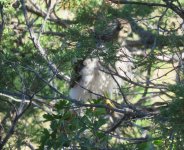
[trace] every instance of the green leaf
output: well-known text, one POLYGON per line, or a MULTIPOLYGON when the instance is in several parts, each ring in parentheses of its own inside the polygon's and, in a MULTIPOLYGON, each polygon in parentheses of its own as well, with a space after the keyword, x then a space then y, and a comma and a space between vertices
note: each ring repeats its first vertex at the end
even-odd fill
POLYGON ((46 120, 47 121, 51 121, 56 119, 52 116, 53 115, 48 114, 44 114, 43 116, 46 120))
POLYGON ((65 100, 60 100, 55 106, 56 109, 59 110, 63 109, 64 108, 69 107, 69 102, 65 100))
POLYGON ((107 114, 107 112, 105 108, 96 108, 93 112, 95 116, 98 116, 107 114))

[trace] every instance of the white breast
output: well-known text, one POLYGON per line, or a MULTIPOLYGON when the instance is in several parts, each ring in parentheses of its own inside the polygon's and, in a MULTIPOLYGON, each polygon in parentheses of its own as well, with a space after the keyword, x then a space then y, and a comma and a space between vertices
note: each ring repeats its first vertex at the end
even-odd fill
MULTIPOLYGON (((84 66, 83 69, 78 73, 81 75, 81 79, 78 84, 76 82, 76 85, 72 88, 70 90, 69 94, 71 98, 79 100, 84 100, 97 99, 99 95, 103 95, 107 93, 111 97, 113 97, 118 94, 119 90, 117 83, 118 83, 120 87, 124 85, 124 81, 119 77, 118 76, 114 76, 115 80, 113 78, 111 74, 106 73, 104 73, 109 71, 101 65, 98 58, 88 58, 83 62, 84 66), (96 93, 97 95, 93 94, 96 93)), ((124 47, 123 46, 116 54, 119 59, 115 64, 115 69, 120 76, 126 77, 132 79, 132 69, 133 65, 130 52, 124 47)), ((112 67, 108 67, 113 70, 112 67)))

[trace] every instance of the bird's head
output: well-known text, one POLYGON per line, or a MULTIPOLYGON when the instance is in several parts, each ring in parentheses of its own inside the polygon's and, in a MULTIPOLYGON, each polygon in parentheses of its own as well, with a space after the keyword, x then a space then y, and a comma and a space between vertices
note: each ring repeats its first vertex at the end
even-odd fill
POLYGON ((118 42, 121 43, 132 33, 132 29, 130 24, 127 20, 118 18, 117 21, 118 19, 119 25, 119 29, 118 38, 118 42))

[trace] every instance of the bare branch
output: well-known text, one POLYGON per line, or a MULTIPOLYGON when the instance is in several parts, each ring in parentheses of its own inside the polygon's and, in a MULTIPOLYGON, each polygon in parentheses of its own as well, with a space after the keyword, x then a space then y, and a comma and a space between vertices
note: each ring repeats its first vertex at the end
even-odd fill
POLYGON ((60 74, 55 64, 52 64, 54 63, 50 61, 46 53, 46 51, 41 45, 38 39, 34 33, 33 29, 32 28, 29 23, 27 13, 26 7, 24 1, 25 0, 21 0, 21 2, 25 19, 30 35, 34 45, 39 51, 41 56, 47 63, 50 69, 52 70, 53 74, 55 74, 57 78, 62 79, 63 79, 68 82, 70 81, 70 78, 67 76, 63 74, 65 73, 60 72, 60 74))
MULTIPOLYGON (((64 37, 66 35, 63 33, 50 31, 45 31, 41 33, 49 36, 55 36, 64 37)), ((39 31, 34 31, 35 33, 39 33, 39 31)))
POLYGON ((145 6, 152 7, 160 7, 169 8, 177 14, 183 19, 184 19, 184 10, 174 4, 173 1, 163 0, 163 2, 167 3, 165 4, 154 3, 144 2, 131 1, 123 0, 107 0, 113 3, 120 4, 132 4, 145 6))
POLYGON ((3 8, 3 4, 0 3, 0 14, 1 18, 0 27, 0 43, 2 38, 4 26, 4 19, 3 8))
POLYGON ((184 20, 184 9, 181 8, 177 6, 172 2, 174 1, 164 0, 162 1, 165 2, 167 7, 169 8, 177 14, 184 20))
POLYGON ((26 108, 20 112, 16 112, 16 114, 12 122, 12 124, 10 128, 6 134, 6 135, 2 141, 0 141, 0 148, 1 150, 13 134, 14 132, 14 130, 19 120, 28 109, 31 105, 32 101, 30 98, 30 101, 26 108))
POLYGON ((142 5, 152 7, 159 7, 157 6, 162 7, 167 7, 167 5, 163 4, 155 3, 141 2, 134 1, 122 0, 107 0, 113 3, 120 4, 129 4, 142 5))
MULTIPOLYGON (((68 27, 68 23, 71 23, 71 21, 65 20, 63 20, 56 18, 52 15, 50 15, 48 19, 48 20, 53 22, 57 24, 63 26, 61 27, 67 28, 68 27)), ((26 9, 30 12, 44 18, 48 15, 44 12, 45 11, 39 10, 31 6, 27 5, 26 4, 26 9)))

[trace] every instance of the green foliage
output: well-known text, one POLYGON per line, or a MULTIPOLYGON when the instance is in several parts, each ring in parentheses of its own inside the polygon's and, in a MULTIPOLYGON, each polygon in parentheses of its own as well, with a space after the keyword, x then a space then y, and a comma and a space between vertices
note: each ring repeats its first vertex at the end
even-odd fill
POLYGON ((184 137, 184 125, 183 127, 184 121, 184 117, 183 119, 184 111, 184 85, 179 83, 175 85, 172 85, 169 87, 171 92, 172 92, 175 94, 172 100, 168 105, 167 107, 162 109, 158 120, 160 125, 163 138, 163 139, 165 142, 166 147, 174 147, 174 149, 183 149, 184 147, 183 143, 184 137))
MULTIPOLYGON (((106 133, 107 130, 119 121, 116 112, 104 108, 99 106, 108 106, 104 99, 90 100, 89 104, 98 106, 100 107, 80 107, 72 103, 68 100, 63 100, 62 94, 68 96, 68 89, 69 85, 63 80, 56 78, 57 74, 53 73, 48 65, 48 61, 42 57, 39 51, 35 46, 30 36, 21 5, 17 8, 13 8, 14 0, 0 0, 0 5, 3 5, 3 12, 4 17, 3 32, 0 44, 0 121, 8 114, 8 119, 2 124, 4 128, 2 129, 0 124, 0 140, 4 137, 11 127, 13 118, 13 108, 19 109, 21 101, 25 95, 26 99, 34 95, 32 105, 18 122, 13 135, 5 146, 6 149, 23 149, 27 140, 38 146, 40 150, 47 149, 85 149, 89 150, 104 149, 136 149, 140 150, 159 149, 184 149, 184 117, 184 87, 183 83, 170 86, 168 91, 174 93, 173 99, 169 102, 167 106, 162 107, 161 112, 156 121, 153 114, 147 117, 140 117, 136 114, 125 118, 117 130, 110 133, 106 133), (143 131, 148 131, 147 135, 148 139, 141 141, 135 139, 143 136, 143 131), (60 92, 56 92, 45 83, 47 82, 60 92), (7 97, 1 93, 11 94, 7 97), (53 105, 55 101, 59 101, 53 105)), ((28 11, 28 16, 30 24, 37 37, 44 22, 44 28, 40 38, 40 44, 44 49, 49 60, 57 67, 58 71, 66 75, 72 76, 73 60, 82 60, 88 57, 98 57, 102 58, 105 66, 114 65, 119 58, 116 57, 116 51, 120 46, 116 40, 103 43, 107 50, 96 50, 98 42, 96 35, 109 31, 104 31, 109 22, 117 18, 128 19, 132 25, 133 33, 130 39, 136 36, 138 40, 145 42, 146 36, 141 37, 140 32, 144 30, 153 33, 156 39, 156 48, 152 52, 149 47, 144 46, 136 47, 146 51, 145 55, 137 56, 134 57, 135 68, 139 70, 140 74, 136 74, 142 80, 138 81, 133 81, 144 86, 131 85, 131 87, 126 83, 121 88, 128 98, 128 103, 134 106, 139 99, 148 97, 142 105, 136 107, 145 113, 149 112, 149 109, 144 108, 156 101, 152 96, 155 91, 150 88, 145 96, 145 86, 149 83, 152 87, 157 86, 158 79, 141 81, 145 78, 151 77, 155 70, 162 68, 167 62, 160 61, 156 56, 172 55, 183 52, 183 43, 184 39, 183 35, 177 35, 178 31, 174 30, 176 25, 169 25, 170 18, 175 18, 176 14, 169 9, 165 13, 165 8, 144 6, 131 4, 123 5, 110 3, 104 0, 62 0, 53 9, 49 19, 45 21, 45 16, 28 11), (65 19, 67 26, 65 29, 60 23, 54 23, 62 14, 64 10, 70 11, 76 15, 73 20, 65 19), (150 75, 142 75, 147 72, 151 63, 150 75), (159 26, 162 27, 161 32, 154 28, 159 26), (59 33, 57 36, 52 33, 59 33), (139 22, 142 17, 143 22, 139 22)), ((122 102, 122 96, 120 93, 114 102, 118 110, 129 110, 128 105, 122 102)), ((41 1, 37 0, 35 5, 40 7, 43 11, 47 11, 47 3, 50 1, 41 1)), ((155 0, 151 2, 163 3, 165 1, 155 0)), ((147 0, 138 0, 138 2, 150 2, 147 0)), ((2 24, 3 19, 0 14, 0 24, 2 24)), ((103 94, 108 98, 110 97, 107 93, 103 94)), ((160 96, 162 92, 159 88, 160 96)), ((132 113, 136 112, 132 108, 132 113)), ((184 72, 180 72, 181 76, 184 72)), ((174 4, 177 4, 175 0, 174 4)), ((163 100, 167 101, 167 98, 163 100)))
POLYGON ((103 116, 105 114, 104 109, 100 109, 94 110, 90 108, 85 110, 85 115, 79 115, 80 111, 79 109, 75 110, 69 109, 71 104, 66 101, 63 100, 58 103, 57 103, 55 107, 56 109, 56 113, 51 115, 50 114, 46 114, 42 117, 44 117, 46 122, 50 121, 50 129, 44 129, 43 131, 43 135, 41 138, 41 144, 39 148, 41 150, 47 147, 49 149, 58 149, 69 147, 73 147, 73 148, 77 147, 80 149, 89 149, 104 148, 108 139, 103 132, 100 132, 99 130, 105 122, 105 120, 103 116))

